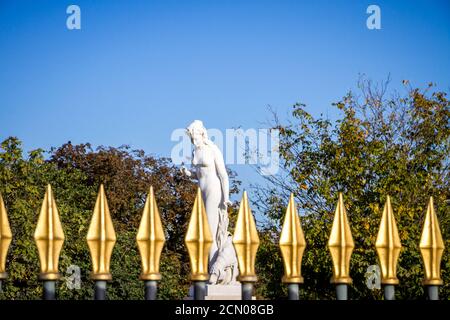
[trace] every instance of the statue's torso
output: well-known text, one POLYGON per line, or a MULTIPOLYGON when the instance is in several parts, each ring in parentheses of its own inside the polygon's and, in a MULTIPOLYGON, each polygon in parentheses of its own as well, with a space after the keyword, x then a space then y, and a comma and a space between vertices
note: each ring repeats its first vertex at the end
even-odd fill
POLYGON ((220 181, 217 175, 215 164, 215 156, 214 152, 213 147, 206 145, 199 148, 196 148, 193 155, 192 165, 195 167, 199 185, 202 190, 218 187, 220 187, 220 181))

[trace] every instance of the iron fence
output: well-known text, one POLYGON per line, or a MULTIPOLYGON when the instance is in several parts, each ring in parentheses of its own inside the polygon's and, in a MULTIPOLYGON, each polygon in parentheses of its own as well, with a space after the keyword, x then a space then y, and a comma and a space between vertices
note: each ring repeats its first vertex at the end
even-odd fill
MULTIPOLYGON (((58 268, 59 255, 64 241, 64 235, 51 186, 47 185, 34 236, 39 253, 41 271, 39 277, 43 284, 43 299, 52 300, 56 298, 56 281, 61 278, 58 268)), ((107 282, 112 280, 110 270, 110 260, 116 237, 103 185, 101 184, 87 235, 87 239, 92 261, 92 271, 90 277, 95 281, 94 300, 106 300, 107 282)), ((157 297, 158 281, 162 280, 159 271, 160 258, 165 240, 163 227, 153 189, 150 187, 144 208, 136 239, 141 258, 142 271, 140 277, 144 284, 145 299, 154 301, 157 297)), ((195 301, 205 299, 206 285, 209 278, 208 269, 208 253, 213 241, 209 227, 200 189, 198 189, 185 239, 185 243, 189 254, 191 267, 191 280, 193 284, 195 301)), ((281 280, 288 288, 288 300, 299 300, 299 286, 304 280, 301 273, 302 258, 306 243, 293 195, 291 194, 284 218, 279 244, 284 266, 284 275, 281 280)), ((237 255, 242 295, 242 300, 250 300, 253 296, 253 286, 257 279, 255 268, 256 254, 260 243, 256 226, 246 192, 244 191, 239 210, 233 238, 233 244, 237 255)), ((339 194, 328 246, 333 263, 333 275, 330 282, 335 285, 337 300, 348 300, 347 288, 352 282, 350 275, 350 257, 355 246, 348 221, 342 193, 339 194)), ((397 261, 402 248, 389 195, 385 204, 375 245, 381 268, 381 283, 384 288, 384 299, 395 300, 395 286, 399 284, 397 276, 397 261)), ((423 284, 430 300, 439 300, 439 286, 443 285, 440 267, 444 244, 431 196, 426 213, 419 247, 424 263, 424 275, 423 284)), ((3 280, 7 279, 6 264, 7 251, 12 240, 12 235, 3 199, 0 194, 0 291, 3 280)))

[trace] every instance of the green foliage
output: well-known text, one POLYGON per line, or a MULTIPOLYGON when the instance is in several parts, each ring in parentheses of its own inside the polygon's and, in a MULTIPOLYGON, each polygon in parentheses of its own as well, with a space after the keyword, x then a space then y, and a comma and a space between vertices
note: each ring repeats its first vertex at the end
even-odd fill
MULTIPOLYGON (((91 260, 86 240, 86 236, 100 183, 104 183, 117 239, 111 258, 111 271, 114 280, 108 286, 109 299, 143 299, 143 284, 139 277, 141 271, 140 258, 135 239, 148 189, 153 184, 166 235, 166 244, 162 254, 160 271, 162 275, 158 297, 165 299, 183 299, 188 291, 189 262, 184 244, 184 237, 196 190, 195 184, 179 173, 179 169, 170 163, 169 159, 147 156, 142 150, 132 150, 127 146, 116 148, 99 147, 94 151, 89 144, 73 145, 69 142, 61 147, 52 149, 46 161, 43 150, 34 150, 24 158, 20 140, 11 136, 0 145, 0 191, 5 201, 12 230, 13 238, 7 260, 8 279, 3 283, 4 293, 0 295, 6 299, 40 299, 42 295, 42 284, 37 280, 40 269, 37 249, 33 237, 47 183, 52 185, 66 239, 60 257, 60 270, 63 276, 70 278, 69 267, 75 265, 81 268, 81 289, 69 289, 64 278, 58 285, 58 299, 92 299, 94 282, 90 280, 91 260)), ((236 192, 239 184, 234 173, 230 172, 232 192, 236 192)))
POLYGON ((314 299, 329 299, 335 296, 333 287, 330 283, 332 263, 327 246, 339 190, 343 192, 355 245, 351 261, 351 275, 354 282, 350 292, 352 299, 378 299, 382 297, 380 290, 368 290, 365 275, 368 266, 379 263, 374 246, 386 196, 390 194, 403 248, 398 263, 398 276, 400 283, 397 289, 398 299, 416 299, 425 295, 421 283, 423 276, 423 264, 418 246, 429 197, 433 196, 436 209, 446 247, 442 261, 442 274, 445 284, 441 289, 441 297, 450 299, 450 218, 449 209, 450 189, 450 104, 444 92, 432 91, 432 84, 424 90, 408 88, 404 96, 396 94, 386 99, 386 83, 379 87, 364 79, 359 84, 360 91, 359 96, 350 93, 335 105, 343 115, 333 123, 321 116, 316 118, 307 113, 304 104, 294 104, 291 120, 284 125, 275 120, 273 127, 280 130, 280 153, 283 173, 278 176, 266 177, 269 187, 256 186, 256 206, 267 218, 266 225, 261 232, 263 241, 258 263, 262 281, 259 287, 259 294, 267 297, 280 296, 282 290, 277 286, 283 273, 280 252, 276 248, 280 226, 290 192, 294 193, 299 209, 307 243, 302 269, 305 280, 303 288, 303 298, 314 299))

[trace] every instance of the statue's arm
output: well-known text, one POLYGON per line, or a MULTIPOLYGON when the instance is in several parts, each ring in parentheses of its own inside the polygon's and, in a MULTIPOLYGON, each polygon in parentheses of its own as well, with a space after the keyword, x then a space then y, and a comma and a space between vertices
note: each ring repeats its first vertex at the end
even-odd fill
POLYGON ((214 149, 214 156, 216 171, 221 183, 224 205, 226 206, 226 205, 230 204, 229 197, 229 180, 228 175, 223 158, 223 156, 220 150, 216 147, 214 149))
POLYGON ((198 178, 197 174, 196 169, 192 170, 192 169, 188 172, 190 173, 189 177, 195 180, 198 180, 198 178))
POLYGON ((192 170, 187 169, 183 164, 180 169, 181 172, 188 177, 193 179, 198 180, 198 178, 195 167, 193 166, 192 165, 193 170, 191 169, 192 170))

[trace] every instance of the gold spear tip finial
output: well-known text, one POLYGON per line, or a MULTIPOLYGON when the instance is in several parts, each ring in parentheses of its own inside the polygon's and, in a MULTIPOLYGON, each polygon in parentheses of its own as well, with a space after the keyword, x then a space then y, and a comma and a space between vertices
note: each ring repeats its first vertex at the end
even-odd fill
POLYGON ((391 203, 390 196, 387 195, 385 204, 380 224, 375 246, 377 251, 381 267, 381 273, 382 277, 381 282, 383 284, 395 285, 399 283, 396 275, 397 273, 397 263, 402 247, 391 203))
POLYGON ((185 243, 189 254, 191 266, 191 280, 196 281, 206 281, 209 279, 208 266, 208 259, 210 248, 213 242, 213 240, 207 217, 206 211, 202 197, 201 189, 198 187, 196 196, 191 214, 190 220, 185 238, 185 243))
POLYGON ((39 253, 41 268, 41 272, 39 276, 39 280, 58 280, 61 276, 58 270, 58 264, 60 252, 65 238, 60 220, 56 202, 53 195, 51 185, 48 183, 40 212, 35 232, 34 237, 39 253))
POLYGON ((242 282, 257 282, 257 277, 255 271, 255 263, 257 250, 260 242, 255 221, 248 202, 247 192, 244 190, 240 206, 233 238, 233 243, 237 254, 239 269, 239 273, 238 280, 242 282))
POLYGON ((328 245, 333 261, 333 276, 330 283, 351 284, 352 280, 349 274, 351 255, 354 247, 354 243, 351 232, 344 204, 342 191, 338 193, 338 202, 336 208, 331 232, 328 245))
POLYGON ((139 251, 141 256, 142 272, 140 278, 142 280, 161 280, 161 275, 159 272, 159 266, 161 253, 165 242, 165 236, 161 220, 154 193, 153 186, 150 186, 150 189, 145 204, 141 220, 136 239, 139 251))
POLYGON ((0 193, 0 280, 6 279, 8 275, 6 271, 6 260, 7 254, 10 244, 12 240, 12 234, 8 219, 7 212, 3 199, 0 193))
POLYGON ((443 253, 445 247, 439 225, 438 219, 434 209, 433 197, 430 197, 428 205, 419 246, 425 267, 423 285, 443 285, 443 281, 441 277, 441 273, 440 266, 443 253))
POLYGON ((306 243, 297 210, 293 193, 291 193, 289 202, 287 207, 280 238, 280 247, 283 259, 285 273, 282 279, 282 282, 287 283, 303 283, 303 278, 301 274, 301 265, 303 253, 306 247, 306 243))
POLYGON ((116 237, 106 197, 103 184, 101 184, 99 190, 87 236, 87 240, 91 255, 93 267, 93 270, 90 277, 94 280, 111 280, 112 276, 109 270, 110 268, 110 260, 113 248, 116 241, 116 237))

